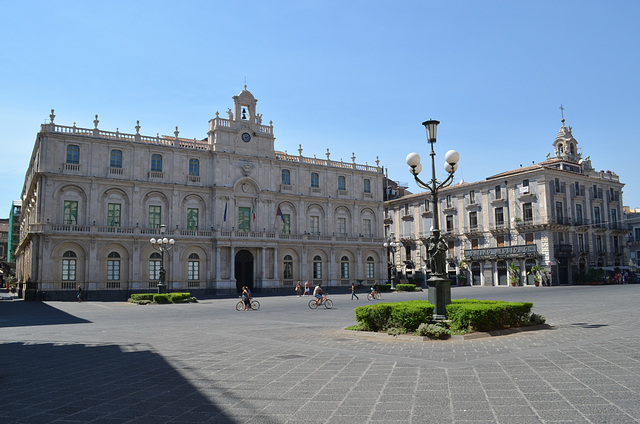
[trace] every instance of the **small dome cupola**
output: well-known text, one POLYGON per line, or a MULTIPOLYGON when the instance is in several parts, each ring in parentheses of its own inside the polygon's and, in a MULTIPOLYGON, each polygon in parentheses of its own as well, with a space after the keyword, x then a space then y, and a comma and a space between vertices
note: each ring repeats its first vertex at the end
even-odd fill
MULTIPOLYGON (((581 154, 578 149, 577 145, 578 143, 572 134, 572 128, 565 126, 564 116, 561 121, 562 125, 560 130, 553 144, 556 158, 570 161, 577 162, 581 159, 581 154)), ((561 105, 561 110, 565 110, 564 109, 561 105)))

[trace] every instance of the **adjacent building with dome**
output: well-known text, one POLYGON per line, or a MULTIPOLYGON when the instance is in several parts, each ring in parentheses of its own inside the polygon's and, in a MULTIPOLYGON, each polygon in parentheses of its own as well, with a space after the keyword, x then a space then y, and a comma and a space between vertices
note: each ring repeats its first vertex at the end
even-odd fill
MULTIPOLYGON (((507 284, 508 267, 512 264, 518 268, 519 284, 532 284, 531 268, 535 265, 543 267, 543 280, 551 284, 574 284, 586 278, 590 270, 597 267, 623 267, 629 264, 629 254, 626 250, 626 236, 629 231, 623 220, 622 184, 614 171, 594 170, 590 157, 583 157, 570 127, 566 127, 563 118, 561 128, 553 144, 554 154, 542 162, 489 176, 485 180, 471 183, 464 182, 442 189, 439 193, 440 230, 448 245, 448 274, 453 281, 458 281, 460 275, 465 275, 467 284, 491 286, 507 284)), ((389 262, 403 278, 422 280, 429 272, 425 249, 425 243, 430 231, 433 215, 430 194, 423 192, 384 202, 384 224, 385 238, 402 242, 402 247, 391 250, 389 262)))
POLYGON ((167 289, 202 294, 233 293, 242 286, 264 290, 291 289, 297 280, 329 286, 346 286, 356 280, 372 281, 386 278, 387 267, 382 234, 383 175, 381 166, 356 163, 331 160, 328 148, 325 159, 303 156, 301 145, 297 156, 276 151, 273 124, 264 125, 255 97, 244 87, 223 118, 218 112, 209 122, 206 138, 181 139, 177 127, 174 136, 147 136, 140 134, 139 122, 133 134, 101 130, 97 115, 92 128, 59 125, 52 110, 49 123, 42 125, 37 136, 21 196, 22 212, 16 271, 26 297, 43 296, 48 299, 73 299, 79 285, 89 299, 123 299, 133 292, 153 292, 159 283, 161 267, 166 270, 167 289), (149 239, 159 237, 162 229, 164 238, 174 238, 173 248, 161 254, 149 239))

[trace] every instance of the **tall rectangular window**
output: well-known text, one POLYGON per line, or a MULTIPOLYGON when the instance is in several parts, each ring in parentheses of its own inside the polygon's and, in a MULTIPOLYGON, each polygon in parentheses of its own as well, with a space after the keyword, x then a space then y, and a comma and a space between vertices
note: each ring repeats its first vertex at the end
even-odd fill
POLYGON ((110 167, 113 168, 122 168, 122 151, 120 150, 111 150, 110 159, 110 167))
POLYGON ((425 200, 424 203, 424 211, 427 212, 430 210, 430 202, 429 200, 425 200))
POLYGON ((66 163, 71 164, 79 164, 79 146, 75 145, 71 145, 67 146, 67 152, 66 163))
POLYGON ((478 225, 477 216, 477 211, 471 211, 473 212, 469 212, 469 225, 470 229, 477 229, 478 225))
POLYGON ((62 264, 62 281, 75 281, 76 277, 76 259, 63 259, 62 264))
POLYGON ((251 214, 251 209, 248 207, 238 207, 238 231, 246 232, 250 232, 251 214))
POLYGON ((63 225, 77 225, 77 221, 78 203, 77 201, 64 201, 63 218, 63 225))
POLYGON ((120 260, 114 259, 109 259, 107 262, 107 280, 112 281, 116 281, 120 280, 120 260))
POLYGON ((114 227, 121 227, 121 204, 115 203, 109 203, 107 213, 107 226, 114 227))
POLYGON ((503 236, 497 236, 496 239, 496 243, 497 247, 504 247, 505 245, 505 237, 503 236))
POLYGON ((454 227, 453 226, 453 217, 452 215, 448 215, 444 218, 446 218, 446 231, 448 232, 453 231, 454 227))
POLYGON ((447 195, 446 198, 446 206, 447 208, 451 208, 452 206, 452 197, 451 195, 447 195))
POLYGON ((363 229, 362 227, 363 235, 366 237, 373 237, 371 221, 371 219, 363 219, 363 229))
POLYGON ((310 216, 310 230, 312 235, 318 235, 320 234, 319 221, 319 216, 310 216))
POLYGON ((339 176, 338 179, 338 189, 341 190, 346 190, 346 181, 344 176, 339 176))
POLYGON ((616 209, 612 209, 610 210, 611 214, 611 227, 615 229, 616 227, 617 229, 617 223, 618 219, 617 218, 617 211, 616 209))
POLYGON ((193 231, 197 231, 198 230, 198 226, 199 210, 196 208, 188 208, 187 211, 187 230, 193 231))
POLYGON ((525 222, 529 222, 533 221, 533 212, 532 203, 528 202, 529 203, 524 203, 522 206, 523 215, 523 219, 525 222))
POLYGON ((191 258, 190 256, 188 263, 188 280, 196 281, 200 279, 199 276, 199 258, 191 258))
POLYGON ((529 245, 534 244, 534 233, 525 233, 525 244, 529 245))
POLYGON ((582 205, 580 204, 576 204, 576 222, 579 226, 580 225, 583 223, 583 214, 582 205))
POLYGON ((289 185, 291 184, 290 177, 290 170, 286 169, 283 169, 281 173, 281 184, 284 185, 289 185))
POLYGON ((412 234, 411 221, 405 221, 403 231, 404 229, 404 237, 408 239, 410 239, 412 238, 412 234))
POLYGON ((149 207, 149 223, 148 227, 151 228, 160 228, 161 222, 161 206, 157 206, 151 205, 149 207))
POLYGON ((370 193, 371 191, 371 184, 370 179, 364 179, 364 193, 370 193))
POLYGON ((190 159, 189 162, 189 175, 192 176, 199 176, 199 160, 197 159, 190 159))
POLYGON ((478 249, 479 247, 479 240, 478 238, 474 238, 472 239, 471 240, 471 249, 478 249))
POLYGON ((149 261, 149 279, 152 280, 159 280, 160 278, 160 268, 161 262, 162 261, 153 259, 149 261))
POLYGON ((500 226, 504 225, 504 211, 503 207, 497 207, 494 212, 495 216, 495 224, 496 226, 500 226))
POLYGON ((502 198, 501 193, 501 188, 498 184, 496 187, 495 185, 495 199, 500 199, 502 198))
POLYGON ((367 258, 366 269, 366 278, 370 280, 375 278, 375 264, 372 257, 367 258))
POLYGON ((578 234, 578 249, 580 253, 585 252, 584 241, 584 235, 582 234, 578 234))
POLYGON ((563 206, 562 202, 556 202, 556 218, 558 223, 563 223, 563 206))
POLYGON ((290 234, 291 230, 290 229, 290 223, 291 219, 290 218, 290 214, 282 214, 283 220, 282 227, 282 231, 281 229, 282 234, 290 234))
POLYGON ((319 177, 318 173, 313 172, 312 174, 311 172, 311 187, 314 188, 319 188, 319 177))
POLYGON ((154 172, 162 172, 162 156, 159 154, 153 154, 151 158, 151 171, 154 172))
POLYGON ((600 213, 600 208, 597 206, 595 206, 594 209, 594 223, 596 224, 600 224, 601 220, 600 213))
POLYGON ((472 189, 469 193, 469 203, 471 204, 475 204, 476 202, 475 191, 473 190, 472 189))
POLYGON ((346 222, 346 218, 338 218, 337 221, 337 231, 339 236, 346 236, 347 234, 346 222))

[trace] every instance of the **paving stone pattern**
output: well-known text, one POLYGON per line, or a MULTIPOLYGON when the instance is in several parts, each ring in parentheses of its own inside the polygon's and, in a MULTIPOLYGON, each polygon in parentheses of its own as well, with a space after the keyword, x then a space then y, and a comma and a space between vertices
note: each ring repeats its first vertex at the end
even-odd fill
MULTIPOLYGON (((333 294, 334 308, 310 310, 305 297, 285 296, 260 298, 261 310, 235 312, 236 299, 202 299, 198 304, 140 306, 126 303, 94 302, 56 302, 34 303, 0 300, 0 388, 5 400, 0 413, 0 423, 401 423, 640 423, 640 339, 638 303, 640 285, 560 287, 454 287, 453 298, 499 299, 534 302, 534 311, 546 317, 549 329, 463 340, 420 341, 406 337, 357 334, 342 329, 354 323, 353 307, 370 303, 363 296, 352 302, 349 294, 333 294)), ((426 298, 426 292, 384 294, 380 302, 426 298)))

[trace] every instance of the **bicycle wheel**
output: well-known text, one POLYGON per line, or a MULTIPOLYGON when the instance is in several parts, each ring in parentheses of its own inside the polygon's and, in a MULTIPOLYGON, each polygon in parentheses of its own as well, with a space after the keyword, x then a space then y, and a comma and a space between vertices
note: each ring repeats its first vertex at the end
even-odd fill
POLYGON ((333 305, 333 302, 329 299, 325 299, 324 304, 324 305, 327 309, 331 309, 333 305))
POLYGON ((258 301, 254 300, 252 300, 250 305, 252 310, 259 310, 260 306, 260 303, 258 301))
POLYGON ((381 299, 381 295, 378 291, 375 296, 376 300, 380 300, 381 299))
POLYGON ((310 309, 316 309, 318 306, 315 299, 311 300, 310 300, 308 304, 310 309))
POLYGON ((373 297, 372 293, 368 293, 367 296, 367 300, 371 301, 374 297, 373 297))
POLYGON ((239 311, 243 310, 244 308, 244 304, 242 300, 240 301, 236 304, 236 310, 239 311))

